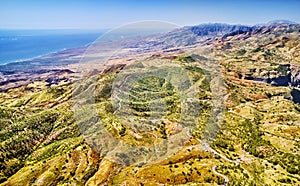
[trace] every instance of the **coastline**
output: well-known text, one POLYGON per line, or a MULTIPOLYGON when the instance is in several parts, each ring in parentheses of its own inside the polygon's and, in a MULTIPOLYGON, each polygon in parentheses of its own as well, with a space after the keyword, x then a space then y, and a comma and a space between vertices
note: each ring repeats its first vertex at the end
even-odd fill
POLYGON ((1 66, 10 65, 8 64, 16 63, 29 62, 27 61, 37 60, 41 58, 46 57, 52 55, 56 55, 61 53, 67 51, 80 48, 87 48, 95 41, 91 41, 93 42, 90 42, 84 45, 76 47, 68 48, 64 48, 60 49, 50 52, 49 52, 39 55, 32 57, 20 59, 6 62, 2 63, 0 63, 0 72, 1 70, 1 66))
POLYGON ((53 67, 66 66, 69 64, 77 63, 80 59, 82 57, 80 57, 85 51, 88 46, 87 45, 79 47, 65 49, 41 55, 31 58, 27 59, 23 59, 12 62, 9 62, 4 64, 0 64, 0 72, 24 72, 42 69, 45 68, 53 67), (72 59, 69 58, 72 57, 72 59))
POLYGON ((78 49, 82 48, 86 48, 93 42, 91 42, 87 44, 82 46, 70 48, 65 48, 43 54, 35 56, 35 57, 20 59, 12 61, 6 62, 0 64, 0 70, 1 72, 1 67, 5 66, 9 66, 13 64, 25 63, 28 62, 41 59, 48 57, 50 57, 56 55, 60 55, 62 53, 78 49))
POLYGON ((22 60, 0 65, 0 92, 5 92, 10 89, 19 87, 27 85, 35 81, 43 81, 48 82, 48 86, 51 86, 53 84, 57 84, 61 81, 70 81, 73 75, 73 71, 68 66, 80 62, 82 56, 89 45, 78 47, 65 49, 50 53, 34 57, 34 58, 22 60))
POLYGON ((103 35, 104 31, 93 31, 87 30, 83 31, 73 30, 33 30, 5 30, 0 29, 0 51, 3 51, 0 56, 0 68, 11 63, 24 62, 35 60, 42 58, 46 56, 58 53, 68 50, 85 47, 89 45, 103 35))
MULTIPOLYGON (((9 61, 2 63, 0 63, 0 67, 4 65, 7 65, 11 63, 17 63, 24 62, 37 59, 41 58, 45 56, 61 52, 67 50, 72 49, 74 48, 62 48, 64 49, 60 49, 55 51, 49 52, 39 55, 32 57, 26 58, 15 60, 9 61)), ((78 47, 73 47, 76 48, 78 47)))

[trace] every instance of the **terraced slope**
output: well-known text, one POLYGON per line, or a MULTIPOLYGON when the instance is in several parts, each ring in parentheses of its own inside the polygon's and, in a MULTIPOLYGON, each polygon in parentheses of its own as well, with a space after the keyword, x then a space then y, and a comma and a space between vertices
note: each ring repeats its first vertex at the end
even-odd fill
POLYGON ((181 54, 161 51, 156 55, 149 55, 128 65, 114 65, 100 73, 93 73, 82 86, 74 86, 72 81, 62 81, 57 85, 50 85, 44 80, 38 81, 0 93, 0 185, 159 185, 191 184, 202 185, 218 185, 222 184, 233 185, 300 185, 300 179, 300 142, 300 106, 295 101, 295 92, 299 85, 299 25, 282 25, 266 26, 252 30, 246 30, 242 33, 234 32, 217 39, 205 41, 208 46, 193 45, 191 53, 181 54), (96 96, 94 100, 87 100, 84 105, 95 108, 97 119, 83 115, 77 120, 74 92, 84 96, 88 91, 88 81, 95 82, 96 96), (211 126, 219 110, 214 108, 218 100, 215 95, 223 95, 226 100, 221 122, 211 126), (218 67, 222 69, 220 73, 226 90, 219 90, 214 78, 218 71, 207 71, 218 67), (113 137, 117 144, 105 145, 102 131, 113 137), (283 84, 279 77, 287 78, 287 84, 283 84), (204 53, 208 50, 214 53, 204 53), (97 124, 91 126, 83 124, 97 124), (175 145, 170 145, 173 140, 175 145))

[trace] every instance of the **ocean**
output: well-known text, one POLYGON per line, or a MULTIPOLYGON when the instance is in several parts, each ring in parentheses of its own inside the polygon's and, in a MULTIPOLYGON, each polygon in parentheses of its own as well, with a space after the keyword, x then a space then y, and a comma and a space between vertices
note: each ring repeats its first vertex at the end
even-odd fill
POLYGON ((73 30, 0 30, 0 65, 9 63, 13 62, 17 62, 29 59, 34 58, 66 49, 75 48, 87 45, 95 40, 102 35, 106 31, 95 31, 73 30))

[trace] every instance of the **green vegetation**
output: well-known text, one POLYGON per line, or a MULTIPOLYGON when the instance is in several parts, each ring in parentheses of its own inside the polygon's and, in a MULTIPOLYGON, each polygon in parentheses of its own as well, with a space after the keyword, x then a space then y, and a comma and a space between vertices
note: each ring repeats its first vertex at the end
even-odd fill
POLYGON ((295 30, 279 29, 275 33, 271 31, 250 36, 229 37, 209 44, 208 48, 213 52, 214 56, 204 54, 207 48, 195 48, 195 54, 182 54, 172 53, 171 57, 164 54, 134 62, 121 70, 114 66, 106 73, 90 76, 84 83, 74 88, 70 83, 64 82, 48 87, 44 81, 38 81, 0 93, 0 185, 117 185, 156 185, 163 184, 168 185, 185 184, 224 185, 224 178, 216 174, 212 169, 215 165, 216 171, 229 179, 228 185, 300 185, 300 124, 300 106, 291 101, 291 87, 273 86, 256 80, 290 75, 289 65, 296 69, 300 64, 299 34, 295 30), (100 129, 109 133, 116 139, 129 146, 145 147, 131 152, 128 156, 124 151, 115 155, 119 157, 126 157, 123 163, 113 161, 100 155, 103 149, 97 149, 97 138, 95 131, 99 125, 92 126, 98 118, 88 115, 80 115, 77 123, 74 114, 73 92, 83 96, 92 88, 96 80, 95 100, 86 99, 87 109, 95 107, 101 123, 100 129), (209 145, 215 152, 198 145, 209 122, 214 122, 213 94, 217 87, 212 87, 213 75, 205 67, 214 61, 210 58, 215 58, 221 67, 226 89, 226 102, 221 123, 214 141, 209 145), (178 140, 178 144, 182 144, 178 150, 154 162, 149 161, 147 156, 145 161, 134 163, 134 155, 147 152, 147 147, 157 146, 158 150, 172 149, 172 145, 163 146, 165 140, 179 134, 187 135, 183 127, 189 127, 193 129, 187 140, 178 140), (81 134, 91 131, 90 138, 84 138, 81 134), (79 122, 88 124, 82 128, 79 122), (185 104, 189 100, 189 104, 185 104))

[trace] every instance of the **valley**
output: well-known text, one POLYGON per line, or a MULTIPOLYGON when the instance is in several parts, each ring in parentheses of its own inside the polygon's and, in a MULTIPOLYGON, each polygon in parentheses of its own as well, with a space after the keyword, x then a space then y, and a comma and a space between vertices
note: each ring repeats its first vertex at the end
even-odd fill
POLYGON ((81 65, 79 59, 82 53, 74 50, 56 57, 61 60, 69 58, 63 65, 39 66, 35 69, 20 75, 21 71, 8 73, 8 69, 1 69, 3 77, 0 83, 0 186, 27 185, 204 185, 300 185, 300 107, 299 102, 300 60, 300 24, 275 23, 273 24, 253 27, 237 25, 209 24, 181 28, 169 32, 136 39, 126 39, 122 41, 107 43, 99 50, 107 52, 96 56, 97 51, 90 50, 84 57, 88 62, 81 65), (97 60, 93 63, 87 60, 97 56, 97 60), (111 56, 104 62, 100 61, 106 57, 111 56))

